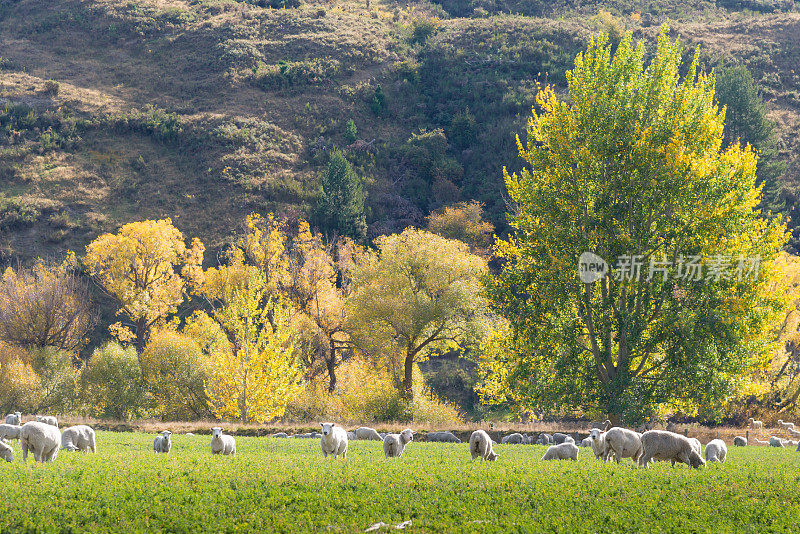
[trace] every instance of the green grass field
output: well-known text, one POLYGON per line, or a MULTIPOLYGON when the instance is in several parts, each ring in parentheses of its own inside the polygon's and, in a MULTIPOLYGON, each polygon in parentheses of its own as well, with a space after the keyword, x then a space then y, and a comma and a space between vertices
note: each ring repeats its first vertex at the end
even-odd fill
POLYGON ((581 449, 579 462, 539 462, 544 446, 498 445, 499 461, 492 463, 471 462, 467 444, 410 443, 401 459, 385 460, 379 442, 352 442, 347 460, 322 459, 318 441, 238 437, 236 458, 211 456, 208 436, 174 435, 172 454, 159 456, 151 452, 152 434, 99 432, 97 455, 61 452, 53 464, 34 466, 31 456, 24 465, 16 440, 14 463, 0 465, 0 532, 160 532, 293 532, 308 531, 359 532, 379 521, 394 525, 410 519, 416 532, 788 532, 800 530, 800 453, 763 447, 740 449, 731 447, 725 467, 714 465, 698 471, 661 462, 647 470, 633 467, 631 462, 603 465, 586 449, 581 449))

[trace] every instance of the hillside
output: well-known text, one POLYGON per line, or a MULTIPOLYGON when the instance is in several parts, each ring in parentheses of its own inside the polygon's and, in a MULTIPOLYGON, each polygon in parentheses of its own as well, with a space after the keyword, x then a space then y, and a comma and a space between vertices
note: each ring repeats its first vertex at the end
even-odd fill
POLYGON ((800 22, 792 3, 764 1, 715 4, 707 2, 547 3, 525 0, 489 3, 476 0, 402 5, 386 0, 367 4, 354 1, 314 2, 278 9, 232 0, 71 0, 52 2, 1 0, 0 13, 0 263, 43 255, 57 257, 71 249, 80 254, 92 238, 132 220, 170 216, 187 237, 200 237, 209 247, 220 248, 251 211, 309 215, 328 148, 345 146, 345 123, 352 118, 359 138, 346 152, 366 182, 370 237, 421 223, 430 211, 453 201, 476 198, 485 203, 491 220, 502 230, 505 208, 500 171, 518 167, 514 134, 522 132, 533 102, 537 81, 564 86, 564 74, 590 34, 612 27, 632 29, 637 37, 654 38, 665 21, 692 46, 700 44, 705 66, 735 59, 744 62, 762 85, 779 132, 781 156, 789 161, 784 198, 792 210, 800 177, 796 154, 800 139, 800 22))

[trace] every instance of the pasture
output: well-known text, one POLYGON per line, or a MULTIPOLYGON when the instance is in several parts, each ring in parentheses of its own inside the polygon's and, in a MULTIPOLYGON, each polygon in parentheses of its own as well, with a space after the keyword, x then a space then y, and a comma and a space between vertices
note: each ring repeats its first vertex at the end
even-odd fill
POLYGON ((579 462, 540 462, 545 446, 495 445, 500 460, 493 463, 471 462, 467 444, 410 443, 401 459, 384 460, 380 442, 353 441, 346 460, 322 459, 318 440, 237 437, 237 457, 211 456, 208 436, 174 435, 171 455, 156 455, 151 451, 153 434, 98 432, 98 455, 60 452, 55 463, 34 466, 31 456, 23 465, 18 442, 12 441, 16 460, 0 465, 0 532, 112 531, 117 532, 360 532, 378 521, 393 525, 412 519, 412 532, 783 532, 800 530, 800 452, 762 447, 730 448, 726 466, 712 465, 699 470, 659 463, 646 470, 634 467, 630 461, 604 465, 582 447, 579 462))

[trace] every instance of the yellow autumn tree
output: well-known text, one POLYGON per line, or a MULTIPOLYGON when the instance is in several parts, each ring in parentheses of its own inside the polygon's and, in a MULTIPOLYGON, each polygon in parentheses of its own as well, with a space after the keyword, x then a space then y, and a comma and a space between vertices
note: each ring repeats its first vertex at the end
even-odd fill
MULTIPOLYGON (((188 249, 181 232, 173 226, 170 219, 163 219, 130 223, 123 226, 118 233, 101 235, 88 246, 84 261, 91 274, 98 282, 120 305, 118 315, 125 315, 134 322, 136 346, 139 353, 144 350, 148 335, 154 324, 176 310, 184 298, 185 278, 196 277, 201 268, 204 246, 196 237, 188 249)), ((118 332, 120 325, 112 325, 118 332)))

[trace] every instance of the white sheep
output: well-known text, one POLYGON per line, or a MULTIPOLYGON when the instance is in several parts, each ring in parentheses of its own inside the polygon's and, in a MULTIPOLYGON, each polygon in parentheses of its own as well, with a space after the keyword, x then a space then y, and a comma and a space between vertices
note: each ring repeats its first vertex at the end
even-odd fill
POLYGON ((348 439, 346 431, 333 423, 321 423, 322 430, 321 445, 322 452, 326 458, 330 454, 336 458, 340 455, 346 459, 348 444, 348 439))
POLYGON ((493 450, 491 437, 483 430, 478 429, 472 433, 469 439, 470 452, 473 460, 478 457, 480 457, 485 461, 494 461, 499 457, 493 450))
POLYGON ((767 441, 761 440, 755 437, 752 438, 752 439, 756 444, 763 445, 770 445, 770 441, 767 441))
POLYGON ((583 447, 592 447, 593 440, 591 438, 587 437, 582 440, 580 446, 583 447))
POLYGON ((22 425, 20 432, 20 443, 23 455, 23 462, 27 459, 27 455, 29 450, 33 453, 35 461, 42 463, 55 460, 61 445, 61 434, 56 427, 45 423, 32 421, 22 425))
POLYGON ((356 438, 359 440, 366 440, 381 441, 383 439, 377 431, 369 427, 360 427, 355 430, 356 438))
POLYGON ((0 439, 19 439, 21 428, 20 426, 5 423, 0 425, 0 439))
POLYGON ((545 433, 540 433, 536 440, 536 444, 539 445, 548 445, 553 444, 553 440, 552 435, 545 433))
POLYGON ((348 439, 348 440, 352 441, 353 440, 357 440, 357 437, 355 431, 348 431, 346 432, 348 439))
POLYGON ((414 432, 410 429, 406 428, 400 434, 387 434, 383 441, 383 447, 386 458, 393 457, 400 457, 404 451, 404 447, 413 439, 414 432))
POLYGON ((740 436, 736 436, 733 442, 734 446, 742 447, 746 447, 748 444, 748 440, 744 437, 740 436))
POLYGON ((768 443, 770 447, 777 447, 782 448, 784 447, 784 443, 782 439, 775 436, 771 436, 768 443))
POLYGON ((671 461, 673 466, 677 461, 695 468, 705 465, 705 461, 695 449, 693 444, 686 436, 666 431, 653 430, 643 433, 641 439, 643 450, 638 465, 647 467, 651 460, 671 461))
POLYGON ((750 426, 755 429, 759 429, 759 430, 763 429, 763 422, 755 419, 751 417, 751 418, 748 419, 750 426))
POLYGON ((726 460, 727 452, 727 445, 720 439, 715 439, 706 444, 705 451, 706 462, 718 462, 724 464, 726 460))
POLYGON ((552 435, 552 442, 557 445, 566 442, 568 442, 571 438, 574 443, 574 439, 567 435, 567 434, 557 432, 552 435))
POLYGON ((47 416, 37 415, 36 417, 36 421, 39 422, 47 424, 53 426, 57 428, 58 426, 58 422, 57 417, 53 416, 47 416))
POLYGON ((596 458, 606 460, 607 458, 607 451, 605 441, 605 432, 598 429, 593 429, 590 433, 589 439, 593 440, 592 441, 592 448, 596 458))
POLYGON ((154 440, 153 444, 153 448, 154 452, 159 453, 163 453, 168 454, 171 449, 171 438, 172 432, 167 430, 160 433, 154 440))
POLYGON ((95 432, 91 427, 84 425, 77 425, 66 428, 62 433, 62 450, 75 451, 80 450, 86 452, 90 451, 96 454, 96 445, 95 432))
POLYGON ((565 442, 560 444, 550 446, 545 453, 541 460, 570 460, 578 461, 579 448, 573 443, 565 442))
POLYGON ((784 430, 790 430, 794 429, 794 423, 789 422, 785 422, 780 419, 778 419, 778 425, 784 430))
POLYGON ((236 447, 235 440, 233 436, 223 434, 221 427, 212 427, 212 438, 210 444, 212 454, 218 454, 227 455, 236 454, 236 447))
POLYGON ((631 430, 620 427, 613 427, 604 433, 605 451, 605 460, 613 453, 617 464, 624 458, 631 458, 636 463, 642 454, 641 434, 631 430))
POLYGON ((288 434, 284 432, 279 432, 274 434, 270 437, 275 438, 288 438, 288 434))
POLYGON ((425 440, 431 442, 459 443, 462 441, 457 437, 450 431, 433 431, 435 432, 430 432, 425 435, 425 440))
POLYGON ((526 443, 526 438, 520 433, 513 433, 508 435, 501 438, 501 444, 522 444, 526 443))
POLYGON ((691 443, 692 443, 692 447, 697 451, 698 455, 702 455, 702 445, 698 438, 688 438, 691 443))
POLYGON ((0 459, 4 459, 8 462, 13 462, 13 450, 11 446, 7 444, 4 440, 0 439, 0 459))
POLYGON ((21 426, 21 413, 22 412, 17 412, 19 411, 8 414, 5 419, 5 423, 10 425, 21 426))

